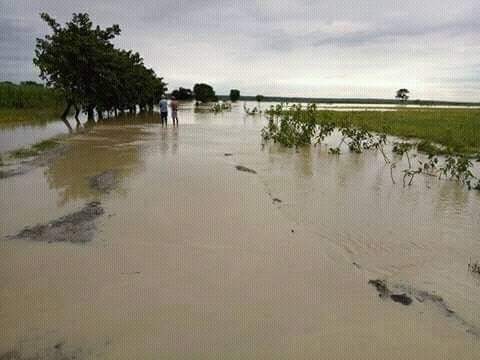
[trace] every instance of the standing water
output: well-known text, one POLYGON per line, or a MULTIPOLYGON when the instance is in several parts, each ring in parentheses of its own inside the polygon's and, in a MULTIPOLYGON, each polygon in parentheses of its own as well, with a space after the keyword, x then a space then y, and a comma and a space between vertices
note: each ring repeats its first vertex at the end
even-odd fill
MULTIPOLYGON (((377 153, 329 155, 323 146, 291 149, 261 143, 260 132, 265 123, 264 117, 245 115, 241 104, 219 114, 196 110, 189 103, 179 109, 180 128, 162 128, 156 115, 104 122, 68 137, 66 150, 45 166, 1 180, 0 227, 0 358, 7 353, 28 357, 53 358, 60 352, 68 358, 122 359, 193 358, 266 358, 435 359, 442 358, 475 359, 480 352, 479 336, 480 278, 468 271, 469 259, 480 259, 480 193, 466 190, 457 183, 419 177, 411 187, 391 183, 390 170, 377 153), (71 213, 96 200, 104 211, 86 230, 95 232, 92 242, 51 242, 12 237, 27 226, 49 223, 71 213), (408 307, 381 296, 367 281, 380 279, 413 297, 408 307)), ((77 225, 72 217, 63 232, 74 231, 77 225)))

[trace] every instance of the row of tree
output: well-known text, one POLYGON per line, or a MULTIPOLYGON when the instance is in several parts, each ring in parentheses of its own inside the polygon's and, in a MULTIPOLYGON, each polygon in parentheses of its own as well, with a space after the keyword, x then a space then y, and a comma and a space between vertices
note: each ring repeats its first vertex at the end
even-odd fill
POLYGON ((94 25, 86 13, 73 14, 72 20, 62 26, 46 13, 42 13, 41 16, 51 29, 53 33, 37 40, 34 62, 40 70, 40 77, 47 82, 47 86, 60 90, 64 95, 66 103, 66 108, 62 116, 64 120, 71 108, 75 107, 77 122, 80 109, 87 113, 89 120, 93 120, 95 110, 100 118, 104 117, 104 113, 129 111, 136 114, 137 108, 141 111, 151 110, 167 89, 162 77, 158 77, 153 70, 145 66, 142 58, 138 53, 117 48, 112 44, 112 40, 121 33, 120 27, 116 25, 103 29, 94 25))

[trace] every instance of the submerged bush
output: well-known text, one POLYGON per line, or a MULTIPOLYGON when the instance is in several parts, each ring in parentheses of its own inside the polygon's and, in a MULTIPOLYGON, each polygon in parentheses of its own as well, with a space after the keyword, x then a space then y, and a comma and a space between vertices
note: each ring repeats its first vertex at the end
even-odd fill
MULTIPOLYGON (((384 132, 379 134, 371 133, 365 126, 353 125, 351 115, 347 115, 341 122, 332 122, 332 112, 317 111, 317 107, 313 104, 305 107, 298 105, 289 106, 282 105, 272 106, 266 113, 268 117, 268 122, 261 132, 264 141, 272 140, 288 147, 321 143, 336 130, 342 135, 339 145, 335 147, 329 147, 328 154, 337 155, 341 153, 342 145, 346 145, 351 152, 360 153, 366 150, 375 150, 381 153, 386 164, 389 164, 392 182, 395 184, 394 170, 398 164, 388 157, 385 151, 385 146, 387 142, 387 136, 384 132)), ((423 174, 448 178, 462 183, 470 189, 480 190, 480 179, 475 176, 472 171, 473 165, 471 159, 464 155, 453 155, 449 149, 442 148, 427 141, 417 143, 401 141, 395 141, 392 145, 392 153, 399 156, 398 161, 406 157, 409 167, 400 171, 403 173, 403 186, 412 185, 416 175, 423 174), (428 161, 424 162, 418 160, 414 163, 415 155, 410 153, 415 150, 421 150, 429 154, 428 161), (444 153, 450 154, 441 162, 435 154, 444 153)))

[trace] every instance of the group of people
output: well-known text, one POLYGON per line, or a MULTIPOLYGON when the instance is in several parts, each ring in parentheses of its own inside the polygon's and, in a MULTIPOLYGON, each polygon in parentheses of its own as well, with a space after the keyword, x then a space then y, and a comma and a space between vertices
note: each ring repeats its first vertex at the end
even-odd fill
MULTIPOLYGON (((162 126, 167 126, 168 112, 168 103, 165 96, 162 96, 162 97, 159 103, 160 109, 160 115, 162 126)), ((178 118, 177 114, 178 106, 178 102, 174 96, 172 96, 171 99, 170 104, 171 112, 171 116, 174 128, 176 125, 178 128, 178 118)))

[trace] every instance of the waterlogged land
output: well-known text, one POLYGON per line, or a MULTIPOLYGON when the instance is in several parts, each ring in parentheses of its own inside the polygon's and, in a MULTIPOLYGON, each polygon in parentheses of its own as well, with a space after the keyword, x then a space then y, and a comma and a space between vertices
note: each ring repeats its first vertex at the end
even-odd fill
MULTIPOLYGON (((61 141, 63 148, 37 149, 41 153, 58 150, 54 157, 22 174, 0 180, 2 199, 0 206, 0 323, 0 358, 27 359, 237 358, 424 359, 476 359, 480 351, 479 329, 480 279, 467 265, 480 259, 479 227, 480 195, 457 182, 422 176, 409 187, 391 183, 390 170, 378 152, 329 154, 327 148, 339 140, 333 136, 320 145, 290 148, 262 141, 260 132, 267 122, 262 116, 245 116, 241 104, 228 111, 216 113, 194 112, 191 106, 183 106, 179 111, 180 128, 161 128, 157 118, 145 117, 106 122, 77 132, 61 141)), ((395 171, 407 165, 404 157, 395 171)))
POLYGON ((331 122, 337 126, 341 126, 347 123, 364 128, 370 131, 392 135, 405 138, 414 138, 441 145, 452 152, 463 154, 475 154, 480 153, 480 109, 407 109, 400 108, 395 111, 352 111, 346 112, 318 111, 318 123, 331 122))

